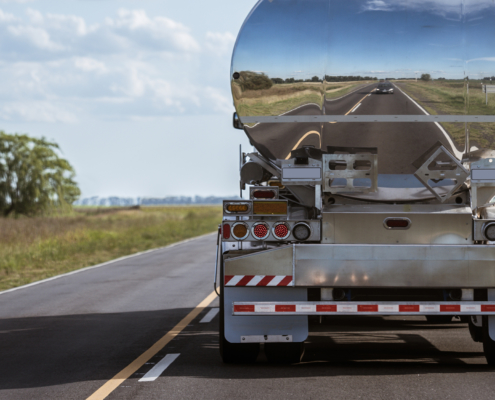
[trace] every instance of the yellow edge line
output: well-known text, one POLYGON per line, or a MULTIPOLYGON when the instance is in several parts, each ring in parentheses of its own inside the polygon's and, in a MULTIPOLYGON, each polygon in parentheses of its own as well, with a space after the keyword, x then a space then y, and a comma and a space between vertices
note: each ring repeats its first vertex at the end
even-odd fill
POLYGON ((142 354, 91 395, 87 400, 100 400, 104 399, 110 394, 127 379, 138 370, 178 335, 217 297, 215 291, 214 291, 209 295, 193 310, 176 325, 176 326, 160 339, 150 348, 142 354))
MULTIPOLYGON (((366 95, 359 101, 345 114, 346 116, 351 113, 352 109, 353 111, 355 107, 359 104, 367 97, 368 97, 368 94, 366 95)), ((373 89, 373 90, 368 93, 372 93, 375 89, 373 89)))
POLYGON ((293 148, 289 154, 287 155, 286 160, 290 158, 292 151, 296 150, 300 143, 308 136, 312 134, 317 134, 320 138, 320 149, 321 147, 321 134, 318 132, 314 130, 313 131, 307 132, 297 143, 293 148))

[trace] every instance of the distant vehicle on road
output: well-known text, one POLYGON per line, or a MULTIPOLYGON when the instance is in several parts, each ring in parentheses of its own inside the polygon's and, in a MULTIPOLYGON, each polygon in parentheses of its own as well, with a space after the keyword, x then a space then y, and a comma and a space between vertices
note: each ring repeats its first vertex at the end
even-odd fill
POLYGON ((379 94, 385 93, 388 94, 392 94, 394 93, 394 89, 392 84, 389 82, 382 82, 384 83, 379 83, 378 87, 377 85, 376 93, 379 94))

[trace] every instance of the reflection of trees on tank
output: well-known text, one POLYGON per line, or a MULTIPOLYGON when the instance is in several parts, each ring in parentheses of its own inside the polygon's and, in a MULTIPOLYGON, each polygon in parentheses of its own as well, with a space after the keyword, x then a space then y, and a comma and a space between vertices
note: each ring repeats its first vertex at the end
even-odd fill
POLYGON ((241 87, 242 91, 251 90, 257 90, 270 89, 273 85, 272 79, 269 79, 267 75, 263 73, 258 73, 250 71, 243 71, 238 74, 240 74, 239 83, 241 87))

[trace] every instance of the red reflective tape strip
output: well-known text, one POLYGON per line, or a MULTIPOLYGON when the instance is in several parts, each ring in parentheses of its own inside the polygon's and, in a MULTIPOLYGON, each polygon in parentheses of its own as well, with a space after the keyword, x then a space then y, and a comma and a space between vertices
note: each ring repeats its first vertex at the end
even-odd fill
POLYGON ((225 285, 229 283, 228 282, 234 278, 234 276, 227 276, 227 274, 224 278, 225 283, 224 281, 224 283, 225 285))
POLYGON ((316 312, 337 312, 337 305, 317 305, 316 308, 316 312))
POLYGON ((288 286, 292 281, 292 276, 286 276, 286 277, 282 279, 282 281, 276 286, 288 286))
POLYGON ((378 305, 358 305, 358 312, 378 312, 378 305))
POLYGON ((460 312, 461 310, 461 306, 459 305, 440 305, 440 311, 443 312, 460 312))
POLYGON ((296 312, 296 305, 275 305, 275 311, 278 312, 296 312))
POLYGON ((274 276, 266 276, 261 279, 261 281, 255 286, 266 286, 276 277, 274 276))
POLYGON ((495 312, 495 305, 482 305, 481 307, 481 311, 484 312, 495 312))
POLYGON ((399 305, 399 312, 420 312, 420 306, 418 305, 399 305))
POLYGON ((234 312, 255 312, 255 305, 234 305, 234 312))
POLYGON ((249 276, 247 275, 243 277, 235 286, 245 286, 255 277, 253 276, 249 276))

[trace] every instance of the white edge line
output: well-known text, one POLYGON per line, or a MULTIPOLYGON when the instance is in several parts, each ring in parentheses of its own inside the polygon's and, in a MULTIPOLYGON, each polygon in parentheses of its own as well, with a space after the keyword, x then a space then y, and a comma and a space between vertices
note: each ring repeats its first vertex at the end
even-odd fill
POLYGON ((125 256, 96 265, 83 268, 73 271, 52 277, 21 286, 2 291, 0 291, 0 295, 5 294, 19 290, 24 289, 44 283, 68 276, 94 269, 109 265, 119 261, 121 261, 142 255, 157 251, 171 248, 191 241, 205 237, 211 235, 216 234, 216 232, 212 232, 207 234, 188 239, 162 247, 151 249, 146 251, 140 252, 125 256))
POLYGON ((360 103, 350 112, 353 113, 359 108, 362 103, 360 103))
POLYGON ((150 382, 154 381, 173 363, 180 355, 180 353, 176 354, 168 354, 161 360, 147 373, 137 382, 150 382))
POLYGON ((200 321, 200 323, 210 323, 215 317, 219 312, 219 308, 218 307, 216 308, 211 308, 211 309, 200 321))
MULTIPOLYGON (((457 149, 450 136, 441 125, 437 122, 435 122, 436 126, 439 128, 446 138, 450 145, 454 153, 459 160, 462 160, 462 157, 463 153, 459 152, 457 149)), ((408 95, 399 87, 394 84, 395 87, 403 94, 408 98, 422 111, 427 115, 431 115, 423 108, 413 99, 408 95)))

